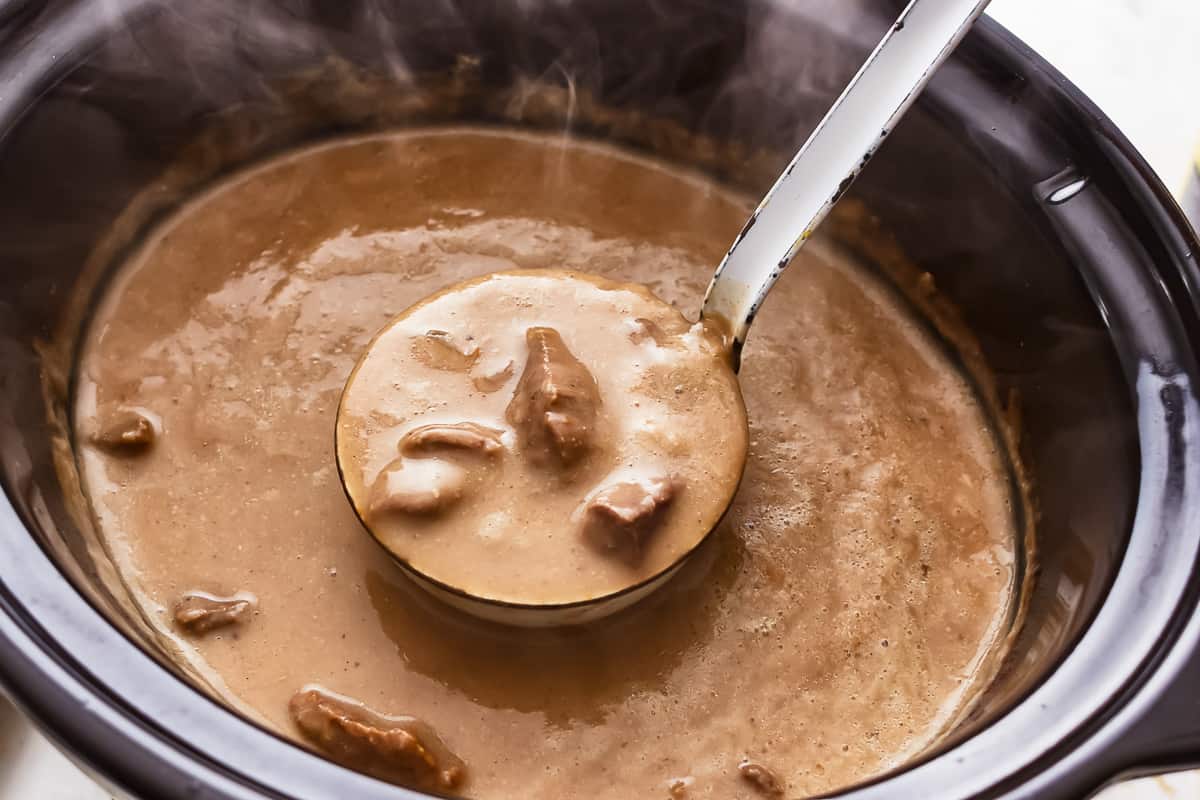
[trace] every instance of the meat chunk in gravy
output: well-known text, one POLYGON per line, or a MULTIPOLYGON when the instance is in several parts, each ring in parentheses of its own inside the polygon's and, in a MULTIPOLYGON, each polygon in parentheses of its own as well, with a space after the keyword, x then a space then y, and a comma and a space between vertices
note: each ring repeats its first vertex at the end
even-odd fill
POLYGON ((223 597, 200 592, 192 592, 184 595, 176 604, 173 613, 176 624, 187 633, 198 635, 203 634, 215 629, 245 622, 256 607, 256 600, 253 596, 243 592, 229 597, 223 597))
POLYGON ((440 330, 430 330, 415 339, 412 346, 415 357, 422 363, 432 368, 449 371, 468 371, 480 357, 478 347, 471 343, 458 340, 448 332, 440 330))
POLYGON ((670 780, 668 784, 668 793, 672 800, 686 800, 689 787, 694 780, 690 777, 685 778, 679 778, 670 780))
POLYGON ((484 455, 494 455, 502 452, 501 431, 471 422, 462 422, 449 424, 433 424, 421 426, 410 431, 401 439, 399 446, 400 452, 405 455, 416 456, 448 452, 477 453, 484 455))
POLYGON ((748 783, 759 793, 768 798, 778 798, 784 796, 784 783, 767 767, 759 763, 746 759, 739 763, 738 770, 743 780, 748 783))
POLYGON ((338 763, 388 781, 427 791, 446 792, 460 788, 466 779, 466 765, 444 743, 430 725, 411 716, 384 716, 353 700, 310 686, 295 694, 289 704, 290 715, 304 737, 338 763))
POLYGON ((635 343, 640 344, 648 339, 653 341, 657 345, 662 346, 667 340, 667 335, 660 325, 652 320, 641 318, 637 318, 633 321, 630 339, 635 343))
POLYGON ((679 491, 678 481, 668 476, 653 476, 636 480, 613 483, 599 490, 586 503, 583 516, 582 535, 589 545, 602 553, 633 561, 640 557, 645 540, 651 535, 671 502, 679 491))
POLYGON ((129 409, 121 409, 116 412, 99 430, 92 438, 94 444, 115 454, 134 455, 145 452, 155 441, 157 434, 156 426, 150 418, 141 412, 129 409))
POLYGON ((475 389, 485 394, 497 391, 512 378, 514 370, 514 363, 510 360, 500 367, 495 367, 472 376, 472 384, 475 389))
POLYGON ((461 500, 465 490, 467 473, 462 467, 441 459, 410 459, 400 458, 392 462, 378 477, 372 487, 368 510, 371 515, 395 512, 410 514, 433 514, 443 511, 461 500))
POLYGON ((569 350, 556 330, 544 327, 532 327, 526 331, 528 357, 513 398, 506 410, 506 417, 516 430, 519 444, 531 462, 543 466, 571 466, 580 460, 591 448, 598 408, 601 402, 597 384, 592 374, 569 350))

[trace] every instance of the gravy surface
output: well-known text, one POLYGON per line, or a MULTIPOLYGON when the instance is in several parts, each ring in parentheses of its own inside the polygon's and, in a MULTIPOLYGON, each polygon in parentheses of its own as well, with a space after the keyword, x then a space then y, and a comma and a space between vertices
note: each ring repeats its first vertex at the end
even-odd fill
POLYGON ((334 464, 334 421, 341 389, 369 338, 400 310, 450 283, 498 270, 561 267, 638 282, 687 312, 697 308, 712 270, 746 217, 750 204, 699 179, 607 148, 554 138, 447 128, 340 141, 281 157, 214 187, 161 226, 115 279, 94 320, 79 367, 76 418, 81 471, 100 528, 146 608, 227 698, 300 741, 288 703, 310 683, 365 704, 362 719, 421 720, 467 768, 460 793, 480 799, 762 798, 777 787, 789 797, 832 790, 892 768, 934 741, 990 677, 1013 602, 1015 532, 1000 448, 964 379, 882 285, 819 240, 809 244, 769 296, 745 348, 741 380, 750 423, 748 465, 731 510, 713 535, 670 583, 633 609, 583 629, 511 630, 448 613, 411 585, 363 530, 346 500, 334 464), (252 592, 253 612, 199 637, 173 629, 171 608, 185 596, 235 597, 252 592))

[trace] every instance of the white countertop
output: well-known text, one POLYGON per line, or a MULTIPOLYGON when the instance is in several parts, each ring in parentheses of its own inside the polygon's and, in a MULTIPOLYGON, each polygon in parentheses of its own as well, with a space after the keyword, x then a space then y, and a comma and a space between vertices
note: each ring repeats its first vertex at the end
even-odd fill
POLYGON ((1116 123, 1162 177, 1168 188, 1179 195, 1200 141, 1200 2, 1196 0, 993 0, 990 13, 1072 79, 1116 123))
MULTIPOLYGON (((1087 93, 1125 132, 1162 177, 1169 189, 1179 193, 1190 170, 1191 156, 1200 142, 1200 0, 993 0, 990 13, 1044 55, 1087 93)), ((16 711, 0 699, 0 800, 108 800, 109 794, 95 785, 27 724, 16 711)), ((1144 800, 1200 798, 1200 772, 1179 774, 1123 784, 1104 792, 1103 800, 1144 800)))

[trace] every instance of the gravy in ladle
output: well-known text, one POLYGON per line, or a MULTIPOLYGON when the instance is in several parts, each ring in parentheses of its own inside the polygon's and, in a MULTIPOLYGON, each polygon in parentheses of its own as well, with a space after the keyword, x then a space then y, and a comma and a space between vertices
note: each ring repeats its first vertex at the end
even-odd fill
POLYGON ((347 492, 367 527, 392 554, 425 578, 475 598, 535 606, 578 604, 619 593, 658 575, 686 556, 719 520, 735 492, 746 456, 747 431, 744 408, 722 331, 693 323, 642 286, 557 270, 496 273, 445 289, 405 311, 373 340, 346 384, 337 421, 337 455, 347 492))

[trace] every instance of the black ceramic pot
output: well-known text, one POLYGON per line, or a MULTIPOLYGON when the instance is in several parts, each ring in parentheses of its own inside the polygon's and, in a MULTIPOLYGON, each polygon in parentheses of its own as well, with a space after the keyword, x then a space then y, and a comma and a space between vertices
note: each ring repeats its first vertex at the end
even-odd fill
MULTIPOLYGON (((143 798, 403 798, 417 795, 346 771, 283 741, 204 696, 156 653, 153 637, 121 608, 97 552, 68 512, 70 491, 54 466, 54 429, 70 381, 44 369, 45 343, 68 344, 82 317, 74 301, 99 269, 95 248, 120 213, 181 158, 193 166, 181 186, 306 139, 378 126, 465 118, 484 123, 562 125, 692 162, 759 193, 857 66, 896 8, 885 2, 725 0, 527 2, 492 0, 330 1, 8 2, 0 5, 0 466, 7 501, 0 508, 0 679, 11 698, 82 764, 122 793, 143 798), (524 107, 487 102, 488 94, 530 79, 559 86, 568 106, 524 107), (425 85, 436 85, 445 103, 419 102, 425 85), (679 147, 692 134, 716 148, 679 147), (389 103, 364 86, 390 86, 389 103), (620 114, 571 113, 603 106, 620 114)), ((1196 237, 1157 178, 1111 123, 1066 80, 1002 28, 986 20, 971 34, 862 176, 852 192, 961 309, 1001 387, 1021 398, 1025 454, 1037 482, 1039 563, 1027 621, 1006 668, 963 730, 912 764, 846 793, 856 798, 1081 797, 1118 776, 1200 763, 1200 369, 1200 274, 1196 237)), ((166 189, 136 222, 149 223, 177 198, 166 189)))

